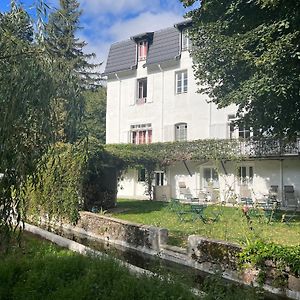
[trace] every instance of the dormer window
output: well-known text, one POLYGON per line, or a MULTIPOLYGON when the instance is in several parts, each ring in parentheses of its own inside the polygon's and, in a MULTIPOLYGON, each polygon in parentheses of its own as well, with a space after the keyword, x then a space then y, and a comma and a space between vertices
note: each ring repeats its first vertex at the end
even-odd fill
POLYGON ((148 48, 148 42, 145 40, 143 40, 138 42, 138 61, 141 61, 146 60, 147 56, 148 48))

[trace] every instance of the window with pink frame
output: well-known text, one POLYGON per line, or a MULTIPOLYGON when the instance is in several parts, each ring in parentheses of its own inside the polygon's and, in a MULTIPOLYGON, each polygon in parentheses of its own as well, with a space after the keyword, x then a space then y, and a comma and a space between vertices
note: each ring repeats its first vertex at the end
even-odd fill
POLYGON ((150 144, 152 141, 152 131, 151 124, 140 124, 138 125, 132 125, 131 128, 131 142, 134 144, 150 144))
POLYGON ((141 61, 146 60, 148 51, 148 42, 144 40, 139 42, 138 43, 138 61, 141 61))

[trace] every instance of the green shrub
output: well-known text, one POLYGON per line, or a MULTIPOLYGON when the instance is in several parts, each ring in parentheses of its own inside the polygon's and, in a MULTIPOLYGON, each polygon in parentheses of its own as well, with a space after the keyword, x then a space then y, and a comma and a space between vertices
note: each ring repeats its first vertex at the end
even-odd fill
POLYGON ((93 202, 97 202, 106 209, 114 205, 116 193, 116 188, 107 187, 103 182, 108 182, 108 180, 104 181, 105 171, 105 162, 103 148, 96 140, 89 140, 88 144, 83 143, 75 144, 59 143, 55 144, 43 158, 43 163, 41 163, 37 177, 29 180, 26 188, 24 214, 28 213, 31 216, 47 216, 48 219, 63 220, 68 221, 74 224, 79 220, 79 209, 86 209, 93 205, 93 202))
POLYGON ((285 286, 287 282, 287 275, 284 274, 289 273, 299 278, 300 274, 300 245, 294 246, 289 246, 279 245, 272 243, 266 243, 258 240, 253 243, 249 244, 240 254, 239 260, 242 267, 250 265, 251 266, 259 269, 258 281, 262 284, 265 282, 267 274, 266 271, 267 267, 267 263, 278 270, 274 276, 274 285, 279 286, 285 286))

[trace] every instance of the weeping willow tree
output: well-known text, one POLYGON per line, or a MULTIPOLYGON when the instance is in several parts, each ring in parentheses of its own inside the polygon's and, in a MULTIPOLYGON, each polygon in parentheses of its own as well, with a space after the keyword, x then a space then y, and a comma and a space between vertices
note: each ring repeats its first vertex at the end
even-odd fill
POLYGON ((5 237, 23 220, 23 213, 20 208, 25 206, 22 197, 28 178, 33 182, 37 182, 37 165, 42 166, 41 158, 50 146, 57 140, 59 127, 59 119, 57 115, 57 99, 63 98, 70 102, 64 121, 70 133, 72 128, 77 126, 81 111, 78 112, 78 105, 74 104, 74 100, 78 99, 81 92, 81 78, 67 61, 62 58, 57 59, 47 48, 44 36, 44 23, 47 17, 41 14, 47 10, 47 6, 40 0, 37 9, 37 18, 32 20, 26 10, 12 0, 10 12, 0 13, 0 157, 0 244, 5 241, 5 237))

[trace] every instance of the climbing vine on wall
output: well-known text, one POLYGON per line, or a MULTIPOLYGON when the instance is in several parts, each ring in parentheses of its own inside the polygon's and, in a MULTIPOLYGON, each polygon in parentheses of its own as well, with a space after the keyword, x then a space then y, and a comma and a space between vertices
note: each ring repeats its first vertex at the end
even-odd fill
POLYGON ((177 161, 200 160, 208 159, 217 160, 235 160, 241 157, 241 154, 238 141, 234 140, 220 140, 208 139, 206 140, 200 140, 185 142, 178 142, 158 143, 137 145, 133 144, 120 144, 106 145, 105 150, 113 157, 123 162, 123 165, 131 166, 138 165, 143 165, 149 163, 155 163, 165 167, 177 161))
POLYGON ((143 144, 139 145, 133 144, 113 144, 105 146, 105 150, 110 158, 111 163, 115 165, 118 169, 123 171, 129 168, 145 168, 146 172, 145 190, 145 194, 148 195, 150 200, 152 199, 152 181, 155 168, 156 169, 162 169, 169 165, 179 161, 190 161, 213 160, 218 171, 221 167, 221 160, 239 161, 241 158, 240 143, 236 140, 218 140, 208 139, 206 140, 200 140, 185 142, 173 142, 163 143, 143 144))

